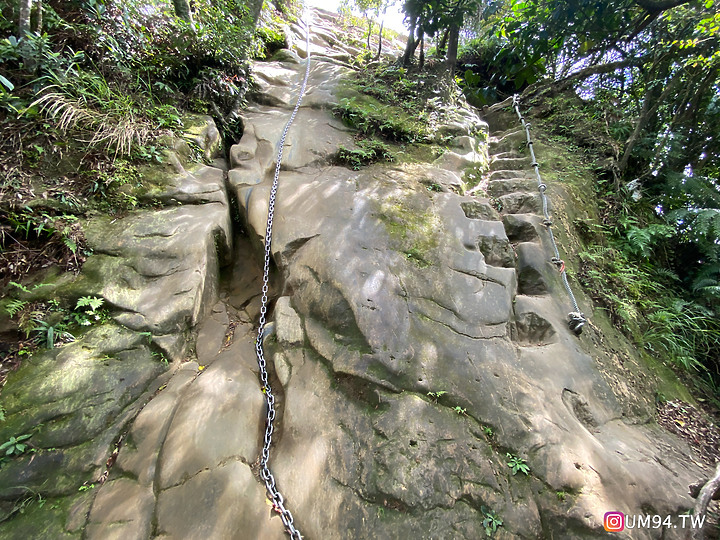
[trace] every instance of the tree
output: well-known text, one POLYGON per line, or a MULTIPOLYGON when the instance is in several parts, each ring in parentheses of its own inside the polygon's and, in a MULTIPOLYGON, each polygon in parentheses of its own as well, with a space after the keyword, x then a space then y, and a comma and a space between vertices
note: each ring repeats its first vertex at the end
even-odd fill
POLYGON ((194 22, 193 21, 192 14, 190 9, 189 0, 173 0, 173 3, 176 16, 181 19, 190 23, 194 22))
POLYGON ((342 10, 352 11, 352 9, 356 9, 362 15, 366 22, 367 26, 367 49, 371 49, 371 42, 372 30, 374 26, 375 19, 381 18, 380 28, 378 34, 379 43, 376 58, 379 58, 382 50, 382 34, 384 26, 384 16, 388 8, 395 3, 395 0, 343 0, 341 7, 342 10))
POLYGON ((447 66, 450 73, 454 70, 456 61, 459 32, 467 15, 475 12, 480 9, 483 0, 405 0, 404 9, 410 30, 408 40, 402 62, 405 66, 409 65, 419 44, 424 40, 424 36, 434 36, 447 34, 448 54, 447 66))
POLYGON ((21 37, 30 32, 30 19, 32 4, 32 0, 20 0, 19 9, 18 28, 19 36, 21 37))

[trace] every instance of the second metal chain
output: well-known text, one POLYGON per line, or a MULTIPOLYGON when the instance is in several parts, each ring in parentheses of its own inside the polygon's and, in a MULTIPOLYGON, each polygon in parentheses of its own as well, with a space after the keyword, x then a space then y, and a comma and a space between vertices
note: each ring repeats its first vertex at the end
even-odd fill
POLYGON ((267 320, 267 312, 272 235, 276 199, 279 182, 279 177, 286 136, 298 112, 307 84, 310 68, 310 38, 309 19, 306 12, 305 20, 306 34, 306 64, 304 76, 297 101, 289 119, 283 130, 278 146, 275 171, 269 198, 265 243, 263 279, 259 326, 255 347, 259 369, 259 374, 267 407, 264 440, 260 460, 260 475, 265 485, 268 497, 279 514, 287 532, 292 539, 301 540, 302 537, 298 529, 294 526, 292 513, 284 507, 284 499, 277 487, 275 479, 268 465, 276 412, 275 405, 275 399, 268 379, 267 364, 264 355, 263 345, 264 333, 267 320))
POLYGON ((570 328, 576 335, 580 335, 586 322, 586 318, 580 310, 572 290, 569 284, 564 262, 561 260, 556 241, 551 228, 552 222, 549 214, 547 197, 545 193, 547 188, 541 177, 539 170, 539 164, 536 158, 533 147, 533 142, 530 135, 530 127, 523 117, 519 107, 520 105, 518 95, 513 95, 513 107, 525 131, 527 144, 530 151, 531 159, 531 165, 534 169, 538 183, 538 187, 541 197, 544 217, 543 224, 546 226, 554 253, 554 257, 550 260, 558 266, 563 284, 567 292, 571 302, 573 310, 568 316, 568 323, 570 328))

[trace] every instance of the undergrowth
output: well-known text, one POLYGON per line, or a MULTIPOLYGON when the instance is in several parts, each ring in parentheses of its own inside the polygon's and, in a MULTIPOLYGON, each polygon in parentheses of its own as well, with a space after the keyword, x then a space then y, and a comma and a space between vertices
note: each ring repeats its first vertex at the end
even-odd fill
POLYGON ((362 166, 381 161, 394 161, 394 155, 387 144, 377 139, 360 139, 356 141, 357 148, 351 150, 341 145, 336 155, 336 160, 338 164, 347 166, 355 170, 359 170, 362 166))
POLYGON ((627 134, 621 119, 612 119, 596 104, 586 104, 575 96, 560 95, 554 98, 545 97, 535 103, 534 114, 539 117, 538 123, 551 143, 565 145, 572 141, 575 156, 586 156, 585 161, 603 165, 584 169, 581 176, 592 179, 592 186, 598 205, 599 223, 591 224, 584 220, 575 220, 574 227, 584 246, 579 255, 580 263, 577 277, 584 290, 608 315, 613 325, 631 339, 640 349, 672 366, 695 386, 702 396, 720 406, 720 323, 718 319, 718 302, 715 296, 716 274, 711 247, 703 254, 689 249, 687 223, 678 217, 678 212, 666 212, 651 199, 621 184, 610 165, 620 142, 627 134))
POLYGON ((366 66, 359 70, 353 79, 348 83, 352 94, 343 98, 332 111, 346 123, 368 137, 381 137, 388 141, 401 144, 428 143, 435 141, 435 131, 450 109, 450 105, 457 96, 455 84, 450 84, 443 78, 440 70, 428 69, 423 71, 411 70, 392 64, 366 66))
MULTIPOLYGON (((100 213, 120 217, 144 205, 156 205, 149 196, 171 146, 175 149, 200 113, 213 116, 228 147, 242 136, 242 125, 238 118, 249 86, 249 59, 269 56, 286 40, 280 29, 284 23, 270 7, 264 10, 257 28, 246 4, 228 0, 195 0, 192 23, 175 17, 171 3, 109 0, 85 0, 77 2, 42 2, 42 29, 33 10, 32 29, 19 35, 15 5, 0 2, 0 172, 0 292, 4 295, 0 344, 0 384, 5 374, 42 341, 37 337, 42 333, 46 346, 66 339, 78 323, 72 318, 85 308, 25 297, 12 284, 32 283, 51 272, 78 272, 90 253, 82 229, 83 221, 100 213)), ((191 150, 182 160, 201 161, 204 156, 191 150)))

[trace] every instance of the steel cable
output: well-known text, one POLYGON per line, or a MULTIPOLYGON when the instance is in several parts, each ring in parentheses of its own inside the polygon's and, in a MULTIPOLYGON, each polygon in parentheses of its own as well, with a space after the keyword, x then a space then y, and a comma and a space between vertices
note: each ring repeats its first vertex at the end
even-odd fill
POLYGON ((526 143, 530 151, 531 159, 531 165, 534 169, 538 183, 538 187, 541 197, 544 218, 543 222, 548 232, 554 254, 551 260, 558 268, 560 272, 562 281, 572 305, 573 311, 568 314, 568 323, 570 328, 576 335, 580 335, 586 322, 585 315, 581 312, 569 283, 564 263, 560 258, 558 247, 551 227, 552 223, 548 208, 548 200, 546 194, 547 186, 543 181, 539 171, 539 164, 536 158, 530 133, 530 126, 524 118, 520 110, 520 104, 518 95, 513 95, 513 107, 525 131, 526 137, 526 143))

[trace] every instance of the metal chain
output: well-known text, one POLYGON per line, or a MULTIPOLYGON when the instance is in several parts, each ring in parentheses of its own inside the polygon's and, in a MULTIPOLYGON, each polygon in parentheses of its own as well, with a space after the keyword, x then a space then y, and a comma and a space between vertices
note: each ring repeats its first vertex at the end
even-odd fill
POLYGON ((272 234, 278 182, 286 136, 298 112, 307 84, 310 68, 310 56, 309 19, 306 12, 304 19, 306 30, 306 48, 307 52, 305 72, 297 102, 288 121, 283 130, 278 146, 275 172, 269 198, 267 221, 265 236, 265 243, 263 279, 259 326, 255 347, 259 369, 259 375, 267 407, 264 439, 260 462, 260 475, 265 485, 268 497, 279 514, 287 532, 292 539, 301 540, 302 537, 298 529, 294 526, 292 513, 284 507, 284 499, 276 485, 276 481, 268 465, 276 412, 275 405, 275 399, 268 378, 267 365, 263 349, 263 342, 265 327, 267 320, 267 311, 272 234))
POLYGON ((564 262, 561 260, 556 241, 553 232, 551 228, 552 222, 548 209, 548 202, 546 194, 547 186, 543 181, 539 171, 539 164, 534 153, 533 144, 530 133, 530 124, 526 122, 520 110, 520 101, 517 94, 513 96, 513 107, 522 125, 525 130, 527 143, 531 156, 531 165, 534 169, 538 183, 538 187, 541 197, 544 217, 543 224, 545 225, 549 235, 554 254, 551 262, 557 266, 560 272, 562 281, 570 299, 573 309, 568 315, 568 323, 570 328, 576 335, 580 335, 583 327, 587 321, 584 315, 580 310, 572 290, 569 284, 564 262))

